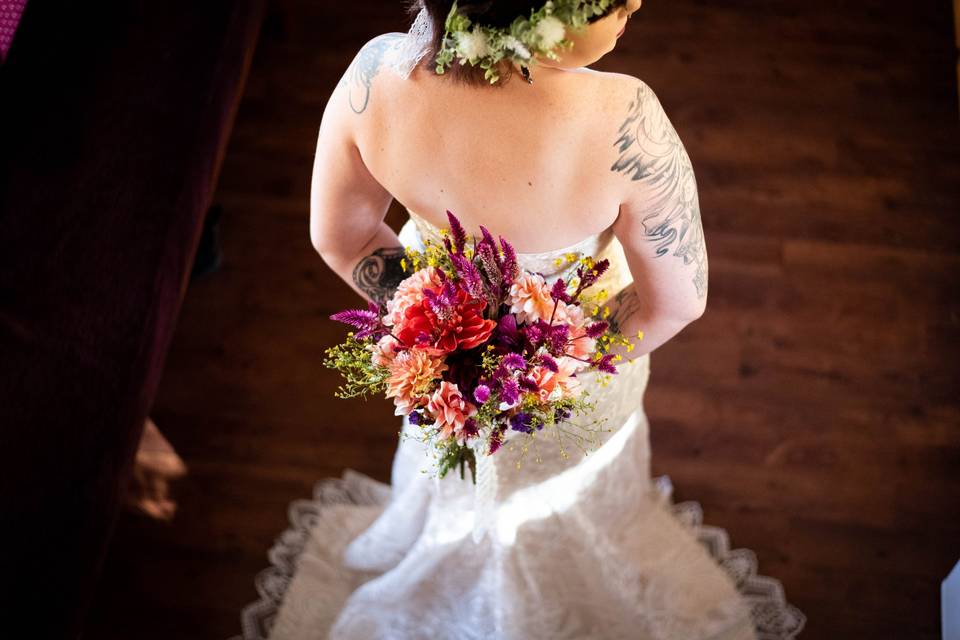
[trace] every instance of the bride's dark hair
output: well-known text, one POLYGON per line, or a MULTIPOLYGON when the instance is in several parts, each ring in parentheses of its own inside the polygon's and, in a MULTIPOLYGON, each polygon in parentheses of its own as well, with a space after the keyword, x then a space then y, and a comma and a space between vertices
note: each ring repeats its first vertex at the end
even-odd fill
MULTIPOLYGON (((473 22, 487 26, 504 28, 509 26, 519 16, 529 17, 530 13, 542 7, 546 0, 462 0, 457 2, 458 9, 473 22)), ((445 31, 446 18, 453 4, 453 0, 409 0, 406 9, 412 21, 422 7, 426 7, 433 29, 434 36, 430 52, 423 58, 429 62, 429 69, 434 70, 436 56, 440 49, 445 31)), ((484 77, 484 71, 479 65, 473 66, 468 63, 462 66, 457 58, 445 69, 444 76, 448 76, 460 83, 477 86, 498 86, 508 81, 515 71, 515 67, 507 60, 502 60, 499 67, 500 80, 493 85, 484 77)), ((608 11, 624 3, 627 0, 615 0, 608 11)), ((587 22, 592 22, 604 16, 591 17, 587 22)))

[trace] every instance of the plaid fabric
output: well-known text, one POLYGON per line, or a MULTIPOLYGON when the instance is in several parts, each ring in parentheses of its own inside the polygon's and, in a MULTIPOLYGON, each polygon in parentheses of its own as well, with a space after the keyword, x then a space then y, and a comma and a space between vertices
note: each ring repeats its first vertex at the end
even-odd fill
POLYGON ((27 1, 28 0, 0 0, 0 62, 4 59, 9 49, 27 1))

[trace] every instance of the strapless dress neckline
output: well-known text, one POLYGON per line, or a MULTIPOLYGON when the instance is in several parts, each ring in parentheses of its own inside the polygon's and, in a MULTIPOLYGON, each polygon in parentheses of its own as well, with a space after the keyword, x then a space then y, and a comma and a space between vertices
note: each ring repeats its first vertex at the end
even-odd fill
MULTIPOLYGON (((613 296, 633 281, 623 248, 613 232, 611 227, 597 234, 593 234, 573 244, 564 247, 543 252, 516 252, 519 267, 529 272, 541 274, 550 285, 558 278, 568 279, 574 277, 580 265, 579 258, 590 256, 596 261, 605 259, 609 260, 609 267, 595 285, 597 291, 605 290, 609 296, 613 296), (572 260, 567 257, 571 255, 577 256, 572 260)), ((410 217, 399 234, 403 246, 422 247, 426 240, 442 245, 441 228, 428 221, 416 212, 406 208, 410 217)), ((471 233, 475 233, 479 230, 467 229, 471 233)), ((496 228, 489 231, 496 236, 496 228)))
MULTIPOLYGON (((601 232, 590 235, 575 243, 564 247, 540 252, 516 252, 516 256, 528 259, 534 259, 549 256, 561 256, 572 253, 594 254, 606 248, 606 246, 613 237, 612 228, 608 228, 601 232)), ((421 215, 411 209, 404 207, 408 214, 424 237, 428 237, 440 243, 440 230, 444 227, 439 227, 426 219, 421 215)), ((496 238, 497 234, 495 230, 489 230, 496 238)))

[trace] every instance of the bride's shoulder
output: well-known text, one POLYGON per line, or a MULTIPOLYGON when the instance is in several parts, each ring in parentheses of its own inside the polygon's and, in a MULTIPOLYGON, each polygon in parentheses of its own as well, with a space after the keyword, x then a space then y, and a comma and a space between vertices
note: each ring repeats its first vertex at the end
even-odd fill
POLYGON ((355 114, 363 114, 370 107, 375 94, 385 94, 384 90, 377 87, 389 81, 381 71, 391 55, 406 40, 406 34, 397 32, 389 32, 372 37, 363 44, 353 56, 339 80, 335 89, 334 96, 339 97, 355 114))
POLYGON ((631 107, 631 103, 637 103, 633 106, 659 107, 661 106, 653 89, 647 82, 633 75, 617 72, 598 71, 584 67, 577 70, 586 74, 589 81, 595 84, 595 94, 601 98, 601 105, 608 108, 603 111, 621 112, 631 107))

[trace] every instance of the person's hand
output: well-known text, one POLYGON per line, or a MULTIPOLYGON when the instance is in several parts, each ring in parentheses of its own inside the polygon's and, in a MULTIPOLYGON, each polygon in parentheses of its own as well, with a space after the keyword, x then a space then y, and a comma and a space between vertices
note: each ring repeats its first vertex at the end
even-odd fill
POLYGON ((187 467, 171 445, 161 433, 154 422, 148 416, 135 460, 133 473, 126 486, 124 501, 126 507, 158 520, 168 521, 173 518, 177 507, 176 502, 169 498, 170 482, 187 474, 187 467))

